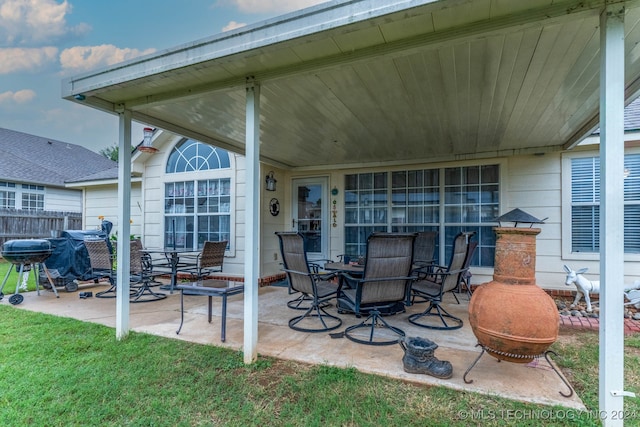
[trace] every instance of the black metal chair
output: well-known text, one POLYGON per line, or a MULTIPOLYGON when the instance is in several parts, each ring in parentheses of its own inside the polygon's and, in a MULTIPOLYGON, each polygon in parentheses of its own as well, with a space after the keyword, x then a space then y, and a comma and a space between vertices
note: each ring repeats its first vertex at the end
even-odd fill
MULTIPOLYGON (((216 272, 222 272, 223 268, 225 251, 228 245, 228 241, 205 241, 201 252, 196 257, 193 265, 178 268, 178 272, 190 273, 194 281, 201 280, 216 272)), ((187 259, 187 257, 181 257, 181 260, 187 259)))
POLYGON ((159 292, 154 292, 151 288, 150 284, 153 280, 153 269, 151 257, 148 253, 144 252, 140 241, 136 239, 131 241, 130 246, 130 280, 133 286, 137 287, 136 291, 130 295, 130 302, 134 303, 155 301, 166 298, 166 294, 159 292))
POLYGON ((367 252, 363 277, 354 277, 344 272, 340 273, 346 285, 340 289, 338 301, 339 311, 349 311, 355 313, 357 317, 368 316, 365 320, 358 324, 345 328, 344 335, 350 340, 358 343, 372 345, 388 345, 398 343, 405 334, 402 330, 389 324, 383 317, 383 313, 395 313, 399 311, 405 312, 404 306, 411 284, 415 277, 411 275, 413 259, 413 246, 416 235, 412 233, 372 233, 367 240, 367 252))
POLYGON ((329 300, 336 297, 338 292, 338 284, 328 282, 336 277, 338 273, 327 273, 315 272, 310 266, 306 256, 303 236, 296 232, 275 232, 279 239, 284 269, 289 281, 290 289, 308 297, 309 304, 304 313, 289 320, 289 327, 294 330, 306 332, 321 332, 333 330, 341 326, 342 322, 340 318, 327 313, 326 308, 329 300), (317 320, 317 326, 301 326, 310 320, 317 320))
POLYGON ((472 275, 470 271, 470 266, 473 256, 478 245, 478 241, 470 241, 467 250, 467 254, 462 269, 465 270, 461 275, 456 288, 451 291, 458 305, 460 302, 456 294, 459 293, 466 292, 469 300, 470 300, 472 295, 471 284, 471 279, 472 275), (464 291, 462 290, 464 285, 464 291))
POLYGON ((468 265, 465 269, 465 262, 469 257, 469 242, 475 232, 462 232, 454 237, 451 259, 448 266, 428 266, 422 269, 413 270, 417 277, 411 289, 413 303, 418 298, 430 303, 424 312, 409 316, 408 320, 413 324, 429 329, 450 330, 461 328, 463 324, 462 319, 454 316, 445 310, 442 306, 443 297, 446 292, 456 289, 463 276, 468 270, 468 265), (438 319, 435 323, 430 321, 434 317, 438 319))
POLYGON ((415 268, 425 267, 434 264, 435 260, 434 254, 435 254, 437 231, 422 231, 417 233, 414 243, 413 263, 415 268))
POLYGON ((110 286, 107 290, 95 293, 96 298, 116 298, 116 273, 114 269, 113 256, 105 239, 85 239, 84 244, 88 253, 93 278, 96 282, 102 279, 108 279, 110 286))

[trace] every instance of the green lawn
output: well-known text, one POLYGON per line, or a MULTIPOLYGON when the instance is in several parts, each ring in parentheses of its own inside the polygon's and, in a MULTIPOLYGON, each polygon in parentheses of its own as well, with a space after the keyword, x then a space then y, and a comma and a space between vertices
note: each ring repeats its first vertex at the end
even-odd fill
MULTIPOLYGON (((6 283, 2 291, 4 295, 8 295, 14 293, 18 279, 18 273, 20 266, 14 266, 11 272, 6 281, 6 283)), ((6 275, 10 268, 11 264, 3 260, 0 263, 0 280, 4 281, 6 275)), ((36 289, 36 283, 34 278, 35 276, 34 272, 29 272, 28 277, 28 290, 32 291, 36 289)), ((2 285, 1 281, 0 285, 2 285)))
MULTIPOLYGON (((525 417, 559 417, 551 425, 599 425, 588 413, 521 403, 489 396, 437 387, 418 386, 395 380, 360 373, 353 369, 306 365, 262 357, 254 365, 244 366, 240 352, 133 332, 123 341, 117 342, 112 328, 23 310, 3 302, 0 306, 0 426, 210 426, 219 425, 242 426, 462 426, 541 425, 525 417)), ((597 360, 597 333, 583 332, 557 342, 553 348, 562 356, 557 358, 589 409, 597 409, 597 360)), ((634 390, 640 370, 640 338, 629 338, 627 342, 627 390, 634 390)), ((637 399, 626 398, 625 410, 632 411, 640 410, 637 399)))

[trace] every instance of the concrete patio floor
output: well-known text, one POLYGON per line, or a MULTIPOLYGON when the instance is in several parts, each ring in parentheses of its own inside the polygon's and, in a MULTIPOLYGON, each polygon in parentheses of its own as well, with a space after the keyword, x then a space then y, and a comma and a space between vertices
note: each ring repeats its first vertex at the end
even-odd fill
MULTIPOLYGON (((389 323, 404 330, 407 337, 418 336, 429 339, 440 345, 435 354, 438 359, 452 362, 454 371, 451 379, 438 379, 431 376, 404 372, 402 362, 403 350, 399 345, 385 346, 372 346, 357 344, 345 338, 331 338, 328 333, 303 333, 288 328, 288 320, 298 314, 284 304, 292 298, 284 287, 268 286, 259 289, 259 302, 258 351, 261 355, 313 364, 324 364, 342 367, 355 367, 360 371, 426 385, 439 385, 454 389, 496 395, 515 400, 585 410, 585 406, 576 394, 566 399, 559 392, 567 393, 568 389, 543 357, 528 364, 500 362, 485 353, 466 378, 474 381, 467 385, 462 378, 465 372, 481 352, 468 322, 468 302, 465 295, 460 297, 460 304, 456 304, 451 294, 447 295, 446 306, 450 312, 464 320, 463 328, 451 331, 434 331, 414 326, 406 320, 410 313, 424 310, 425 304, 419 304, 408 308, 407 313, 384 317, 389 323)), ((221 298, 213 298, 213 319, 211 324, 207 324, 207 298, 200 296, 185 296, 185 321, 180 334, 175 334, 180 322, 180 294, 176 292, 163 300, 130 305, 130 330, 198 343, 243 350, 243 294, 229 297, 227 319, 226 343, 220 341, 220 329, 221 298)), ((115 327, 116 318, 115 299, 88 298, 80 300, 78 292, 69 293, 62 290, 58 299, 49 291, 23 293, 24 301, 15 308, 50 314, 115 327)), ((343 326, 332 332, 341 331, 358 320, 352 315, 342 314, 343 326)), ((96 292, 106 289, 106 285, 88 286, 81 285, 80 291, 96 292)), ((338 314, 333 306, 327 310, 333 314, 338 314)), ((0 303, 8 304, 6 296, 0 303)))

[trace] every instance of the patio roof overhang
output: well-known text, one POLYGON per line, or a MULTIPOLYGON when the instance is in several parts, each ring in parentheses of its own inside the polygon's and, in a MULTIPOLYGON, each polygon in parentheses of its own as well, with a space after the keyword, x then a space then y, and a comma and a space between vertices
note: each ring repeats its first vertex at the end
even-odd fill
MULTIPOLYGON (((132 119, 245 154, 245 90, 248 78, 261 85, 260 147, 262 161, 288 168, 320 167, 359 163, 433 161, 557 150, 577 143, 597 126, 599 119, 599 16, 605 1, 568 0, 564 1, 539 0, 522 2, 489 0, 477 1, 388 0, 331 2, 65 80, 62 87, 62 97, 112 113, 126 109, 132 111, 132 119)), ((627 1, 625 18, 626 48, 625 88, 628 101, 640 90, 640 9, 637 1, 627 1)))
MULTIPOLYGON (((632 101, 640 90, 640 0, 528 0, 338 0, 63 81, 62 97, 114 114, 120 117, 119 210, 121 218, 130 217, 130 159, 131 119, 240 153, 247 156, 246 212, 245 235, 245 361, 255 360, 257 343, 257 281, 258 277, 260 161, 286 168, 325 168, 346 165, 424 162, 535 153, 572 147, 601 123, 602 202, 601 217, 601 294, 600 405, 606 414, 622 410, 623 384, 623 326, 620 312, 623 282, 623 144, 623 104, 632 101)), ((118 241, 118 286, 116 333, 121 338, 128 330, 128 246, 118 241)), ((118 233, 129 235, 129 222, 120 220, 118 233)))

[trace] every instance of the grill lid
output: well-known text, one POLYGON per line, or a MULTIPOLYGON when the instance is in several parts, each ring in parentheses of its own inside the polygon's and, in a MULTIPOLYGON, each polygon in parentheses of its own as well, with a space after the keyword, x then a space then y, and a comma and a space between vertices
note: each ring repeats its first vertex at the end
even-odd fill
POLYGON ((27 240, 11 240, 7 241, 3 244, 2 255, 5 259, 15 264, 28 263, 38 263, 43 261, 51 255, 52 251, 51 243, 47 240, 43 239, 29 239, 27 240))

